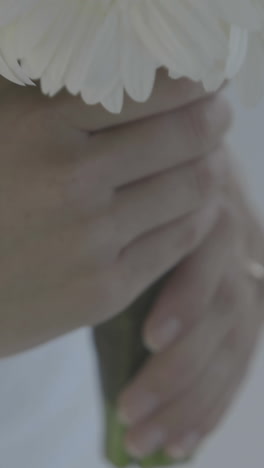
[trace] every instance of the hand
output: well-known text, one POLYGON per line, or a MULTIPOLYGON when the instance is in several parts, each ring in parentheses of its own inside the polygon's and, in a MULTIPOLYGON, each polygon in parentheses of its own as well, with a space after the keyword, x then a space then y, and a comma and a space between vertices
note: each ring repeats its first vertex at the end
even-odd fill
POLYGON ((218 424, 230 405, 245 376, 255 348, 263 320, 263 283, 250 276, 247 270, 247 262, 250 257, 263 260, 263 233, 234 184, 233 179, 233 191, 225 194, 222 203, 222 211, 217 223, 207 239, 198 249, 175 270, 158 299, 144 328, 144 338, 150 348, 156 352, 120 397, 120 410, 123 418, 129 427, 127 438, 128 448, 133 455, 142 457, 160 448, 164 449, 169 455, 178 459, 190 456, 201 442, 218 424))
POLYGON ((0 118, 0 179, 1 191, 0 222, 0 283, 1 287, 0 302, 1 317, 0 356, 25 349, 82 326, 93 325, 109 318, 123 309, 156 279, 167 271, 197 246, 210 228, 217 211, 216 200, 225 162, 217 153, 216 148, 230 125, 231 117, 229 106, 218 96, 206 97, 200 87, 185 81, 175 82, 162 77, 158 79, 154 95, 144 107, 127 101, 123 116, 112 116, 99 107, 92 108, 65 93, 51 100, 41 95, 39 89, 23 88, 6 84, 2 87, 0 118), (193 101, 193 105, 181 107, 193 101))

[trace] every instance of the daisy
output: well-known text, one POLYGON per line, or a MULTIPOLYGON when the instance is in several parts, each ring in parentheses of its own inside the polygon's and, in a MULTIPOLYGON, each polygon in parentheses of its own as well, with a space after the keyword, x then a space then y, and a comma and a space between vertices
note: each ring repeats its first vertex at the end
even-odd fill
POLYGON ((40 80, 42 91, 52 97, 64 87, 74 95, 80 94, 87 104, 101 103, 111 112, 120 112, 123 102, 124 90, 133 99, 140 102, 147 100, 152 90, 156 72, 159 67, 165 67, 172 78, 187 77, 195 81, 202 81, 208 92, 217 89, 224 80, 238 75, 239 80, 250 84, 263 75, 263 60, 264 0, 7 0, 0 0, 0 73, 8 79, 20 84, 32 84, 32 80, 40 80))

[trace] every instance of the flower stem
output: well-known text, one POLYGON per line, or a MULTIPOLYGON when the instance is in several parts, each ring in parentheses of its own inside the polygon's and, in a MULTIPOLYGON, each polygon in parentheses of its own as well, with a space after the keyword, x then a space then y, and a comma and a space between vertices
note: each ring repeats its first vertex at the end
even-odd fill
POLYGON ((117 468, 124 468, 131 465, 138 466, 143 468, 162 467, 170 465, 175 466, 175 461, 170 460, 164 453, 158 453, 153 455, 142 461, 132 459, 126 451, 124 440, 125 428, 118 419, 117 412, 117 403, 120 393, 133 378, 144 364, 150 355, 149 351, 145 348, 142 339, 142 328, 148 314, 158 294, 167 278, 170 273, 167 273, 146 291, 132 304, 124 311, 111 320, 98 326, 94 330, 94 340, 97 354, 99 371, 105 409, 105 450, 106 458, 117 468))
POLYGON ((107 459, 117 468, 125 468, 131 466, 131 465, 143 468, 155 468, 175 465, 175 460, 173 460, 161 451, 154 454, 142 460, 136 460, 129 455, 126 450, 124 441, 126 429, 119 421, 116 410, 112 405, 106 403, 106 433, 105 454, 107 459))

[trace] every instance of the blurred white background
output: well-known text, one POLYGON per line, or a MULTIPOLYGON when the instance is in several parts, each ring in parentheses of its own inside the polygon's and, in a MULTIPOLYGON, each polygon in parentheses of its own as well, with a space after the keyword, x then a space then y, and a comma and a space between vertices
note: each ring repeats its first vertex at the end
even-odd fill
MULTIPOLYGON (((0 468, 107 468, 107 464, 101 456, 102 426, 102 415, 93 349, 90 338, 87 348, 87 331, 83 330, 32 351, 0 362, 0 468), (78 401, 73 397, 78 394, 78 401), (66 410, 64 401, 68 402, 66 410)), ((264 465, 264 343, 260 346, 249 376, 240 395, 224 423, 208 441, 196 459, 190 464, 190 468, 260 468, 264 465)), ((229 92, 236 108, 236 121, 231 140, 238 156, 245 167, 253 198, 264 218, 264 103, 252 110, 244 110, 239 104, 237 99, 229 92)))

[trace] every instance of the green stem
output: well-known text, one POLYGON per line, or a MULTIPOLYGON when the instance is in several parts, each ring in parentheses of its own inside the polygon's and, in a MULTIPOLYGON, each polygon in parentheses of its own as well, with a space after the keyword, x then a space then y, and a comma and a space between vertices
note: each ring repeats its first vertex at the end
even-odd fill
POLYGON ((124 441, 125 429, 117 418, 117 402, 120 393, 136 374, 150 356, 149 352, 144 346, 142 340, 142 328, 148 314, 152 307, 153 303, 167 278, 170 272, 153 285, 146 291, 132 304, 127 309, 110 321, 99 326, 94 329, 94 338, 98 360, 98 365, 105 407, 106 435, 105 451, 107 459, 117 468, 124 468, 132 464, 146 468, 159 467, 172 465, 176 463, 162 453, 157 453, 142 461, 134 460, 130 457, 126 451, 124 441))
POLYGON ((106 433, 105 454, 107 459, 117 468, 125 468, 132 465, 135 466, 139 466, 143 468, 149 468, 169 466, 175 464, 175 460, 173 460, 161 451, 154 454, 142 460, 137 460, 133 458, 126 452, 125 447, 124 440, 126 429, 120 422, 118 419, 116 409, 109 404, 106 404, 106 433))

